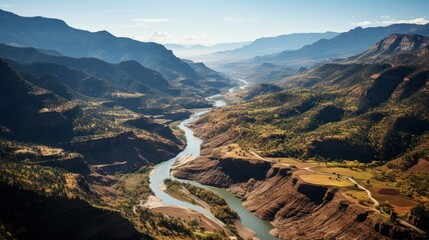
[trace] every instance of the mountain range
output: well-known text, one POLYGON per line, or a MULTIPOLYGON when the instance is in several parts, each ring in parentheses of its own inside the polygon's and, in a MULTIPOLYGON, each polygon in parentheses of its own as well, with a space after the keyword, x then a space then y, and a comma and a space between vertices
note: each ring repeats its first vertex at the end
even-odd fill
POLYGON ((421 57, 425 56, 429 50, 429 38, 421 35, 414 34, 410 35, 398 34, 392 34, 392 35, 375 44, 370 48, 368 50, 347 59, 345 62, 361 62, 366 63, 385 62, 389 62, 393 63, 395 58, 401 62, 406 62, 408 63, 413 62, 423 64, 428 61, 424 61, 421 57))
POLYGON ((213 58, 228 59, 245 59, 252 58, 258 56, 262 56, 282 52, 288 50, 294 50, 298 49, 322 39, 330 39, 335 37, 339 34, 335 32, 327 32, 323 33, 299 33, 287 34, 273 37, 269 37, 259 38, 250 43, 238 48, 231 50, 227 50, 223 51, 215 52, 211 54, 213 58))
POLYGON ((395 24, 384 27, 372 27, 366 28, 358 27, 347 32, 342 33, 331 39, 322 39, 312 44, 305 46, 300 49, 291 51, 284 51, 280 53, 266 56, 257 57, 251 61, 258 63, 262 63, 267 62, 275 64, 291 65, 292 64, 302 64, 306 65, 313 62, 328 59, 343 58, 358 54, 365 51, 377 42, 387 37, 392 34, 417 34, 425 36, 429 36, 429 24, 424 25, 410 24, 395 24))
MULTIPOLYGON (((106 80, 103 84, 117 87, 126 91, 136 91, 141 93, 156 92, 162 91, 167 92, 170 87, 170 83, 164 79, 162 75, 155 71, 144 67, 136 61, 125 61, 117 64, 113 64, 94 58, 75 58, 59 55, 49 55, 35 48, 14 47, 8 45, 0 44, 0 58, 8 59, 24 64, 18 69, 43 74, 48 74, 55 75, 64 80, 72 76, 71 71, 78 71, 83 73, 80 79, 92 79, 92 82, 106 80), (64 66, 63 71, 69 70, 61 74, 60 65, 64 66), (42 65, 51 66, 43 68, 42 65)), ((69 85, 79 85, 76 78, 75 82, 69 82, 69 85)), ((104 93, 93 93, 100 98, 104 93)))
POLYGON ((221 43, 216 44, 208 46, 198 44, 194 45, 169 44, 164 44, 165 47, 173 51, 175 55, 184 58, 192 58, 196 56, 201 55, 213 53, 215 52, 231 50, 239 48, 250 43, 249 41, 243 41, 243 42, 221 43))
MULTIPOLYGON (((374 27, 364 28, 358 27, 347 32, 341 33, 330 39, 321 39, 313 43, 296 50, 289 50, 274 54, 256 57, 250 59, 217 65, 213 65, 217 70, 226 72, 232 75, 251 76, 255 73, 254 69, 261 65, 266 63, 275 65, 282 66, 286 69, 289 68, 289 73, 294 73, 290 69, 297 70, 302 67, 307 67, 319 64, 324 61, 340 58, 347 58, 365 51, 374 44, 392 34, 417 34, 425 36, 429 36, 429 24, 424 25, 410 24, 395 24, 384 27, 374 27), (243 71, 243 69, 249 69, 249 71, 243 71)), ((280 78, 278 76, 272 77, 267 75, 263 78, 273 81, 280 78)))
POLYGON ((197 80, 204 79, 204 76, 200 76, 187 64, 178 58, 170 51, 160 44, 149 42, 141 42, 128 38, 116 37, 106 31, 92 32, 76 29, 69 26, 62 20, 39 17, 22 17, 10 12, 0 10, 0 42, 9 45, 28 47, 57 51, 58 53, 77 58, 86 57, 94 57, 112 63, 118 63, 124 61, 133 60, 138 62, 144 66, 160 72, 167 80, 179 80, 186 79, 197 80))

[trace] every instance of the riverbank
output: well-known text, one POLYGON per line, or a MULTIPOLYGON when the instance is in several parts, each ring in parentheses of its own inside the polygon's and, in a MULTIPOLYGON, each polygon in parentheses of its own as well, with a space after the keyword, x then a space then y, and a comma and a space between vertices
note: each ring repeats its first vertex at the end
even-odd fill
POLYGON ((165 205, 160 198, 153 195, 150 195, 145 202, 140 202, 140 207, 147 208, 154 212, 160 213, 171 218, 178 218, 185 222, 189 222, 193 219, 198 221, 198 226, 206 231, 213 232, 220 232, 224 231, 224 226, 212 220, 208 216, 197 211, 189 208, 178 206, 165 205))
POLYGON ((185 183, 170 179, 166 179, 164 191, 176 199, 200 206, 209 211, 218 219, 224 223, 223 230, 228 236, 233 237, 239 235, 243 239, 257 239, 255 232, 245 227, 240 221, 237 212, 231 209, 224 199, 216 195, 213 191, 195 186, 189 183, 185 183))

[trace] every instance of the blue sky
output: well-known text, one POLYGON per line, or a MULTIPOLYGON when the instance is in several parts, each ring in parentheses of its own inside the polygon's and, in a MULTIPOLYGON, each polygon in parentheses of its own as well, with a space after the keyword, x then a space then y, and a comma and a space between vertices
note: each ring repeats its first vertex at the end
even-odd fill
POLYGON ((429 22, 429 0, 423 0, 316 0, 151 0, 76 0, 72 1, 50 0, 0 0, 0 8, 24 16, 43 16, 64 19, 70 26, 92 31, 107 30, 117 36, 124 36, 144 41, 153 41, 162 43, 201 44, 207 45, 222 42, 248 41, 261 37, 300 32, 346 31, 357 26, 369 27, 387 25, 400 22, 417 23, 423 24, 429 22))

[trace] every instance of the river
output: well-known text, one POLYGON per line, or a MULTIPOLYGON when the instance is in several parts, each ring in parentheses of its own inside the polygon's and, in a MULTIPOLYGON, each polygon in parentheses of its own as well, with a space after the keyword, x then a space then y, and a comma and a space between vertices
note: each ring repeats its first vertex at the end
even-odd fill
MULTIPOLYGON (((269 231, 274 228, 270 223, 257 217, 242 206, 240 199, 236 198, 233 194, 222 188, 218 188, 200 184, 194 181, 185 180, 173 178, 170 174, 170 170, 175 161, 179 158, 187 154, 191 154, 196 157, 200 156, 200 151, 202 140, 194 136, 193 131, 186 126, 200 116, 211 111, 211 109, 206 109, 192 115, 190 118, 183 121, 179 124, 179 128, 184 131, 187 143, 186 148, 175 157, 165 162, 163 162, 154 166, 154 171, 150 177, 150 187, 156 196, 161 199, 164 204, 167 205, 181 206, 193 209, 206 215, 217 222, 220 222, 207 210, 197 205, 196 205, 178 200, 165 193, 161 188, 163 184, 164 179, 171 178, 182 182, 186 182, 212 191, 221 197, 225 199, 229 206, 237 212, 240 217, 242 224, 248 228, 256 232, 258 238, 262 240, 275 240, 276 238, 269 234, 269 231)), ((219 107, 225 106, 226 102, 222 100, 213 100, 214 99, 218 99, 222 95, 216 95, 209 97, 209 99, 215 101, 214 106, 219 107)), ((243 89, 248 84, 244 80, 238 79, 245 84, 238 88, 243 89)), ((234 91, 236 89, 230 89, 230 92, 234 91)))

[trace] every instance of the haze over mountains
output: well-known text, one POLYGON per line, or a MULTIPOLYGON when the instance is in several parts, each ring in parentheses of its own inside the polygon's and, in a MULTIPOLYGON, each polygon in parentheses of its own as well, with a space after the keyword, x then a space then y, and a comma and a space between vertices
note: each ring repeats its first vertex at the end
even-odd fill
POLYGON ((317 60, 348 57, 359 53, 366 50, 372 45, 386 37, 394 33, 401 34, 418 34, 426 36, 429 35, 429 24, 424 25, 410 24, 397 24, 384 27, 373 27, 365 28, 358 27, 347 32, 339 34, 339 35, 331 39, 327 40, 322 39, 312 44, 295 51, 286 51, 269 56, 256 57, 253 61, 257 63, 267 62, 281 64, 302 64, 307 65, 317 60))
POLYGON ((196 80, 204 78, 203 76, 198 76, 190 66, 173 55, 173 53, 160 44, 140 42, 127 38, 122 38, 116 37, 106 31, 92 32, 71 28, 64 21, 39 17, 22 17, 6 11, 0 10, 0 42, 7 44, 13 44, 17 46, 28 46, 43 49, 55 50, 63 54, 73 57, 93 57, 114 63, 118 63, 122 61, 133 60, 137 61, 144 66, 148 67, 160 72, 166 79, 171 80, 185 79, 196 80))
POLYGON ((358 27, 347 32, 342 33, 330 39, 322 39, 296 50, 284 51, 275 54, 260 56, 246 60, 238 61, 214 66, 217 70, 224 71, 229 74, 244 77, 248 77, 252 80, 251 76, 258 72, 257 68, 261 68, 265 64, 270 64, 283 67, 283 71, 278 75, 274 76, 265 75, 263 78, 267 81, 274 81, 288 74, 293 73, 292 69, 297 70, 302 67, 308 67, 329 59, 346 58, 364 51, 371 47, 373 44, 394 33, 403 34, 419 34, 425 36, 429 36, 429 24, 424 25, 410 24, 397 24, 384 27, 374 27, 364 28, 358 27), (243 69, 249 69, 246 71, 241 71, 243 69), (240 69, 240 71, 235 71, 235 69, 240 69))
POLYGON ((218 59, 226 60, 230 61, 233 60, 253 58, 253 57, 267 55, 277 53, 288 50, 294 50, 299 49, 304 46, 315 42, 322 39, 330 39, 338 35, 338 33, 332 32, 326 32, 324 33, 296 33, 283 35, 272 37, 266 37, 257 39, 252 42, 241 47, 233 50, 228 50, 216 52, 211 54, 211 57, 218 59))
POLYGON ((200 55, 208 54, 220 51, 224 51, 236 49, 241 47, 250 43, 251 42, 244 41, 244 42, 222 43, 220 43, 208 46, 202 45, 192 45, 186 46, 188 45, 174 44, 164 44, 164 46, 168 49, 172 50, 174 53, 176 55, 183 58, 191 58, 196 57, 200 55))

